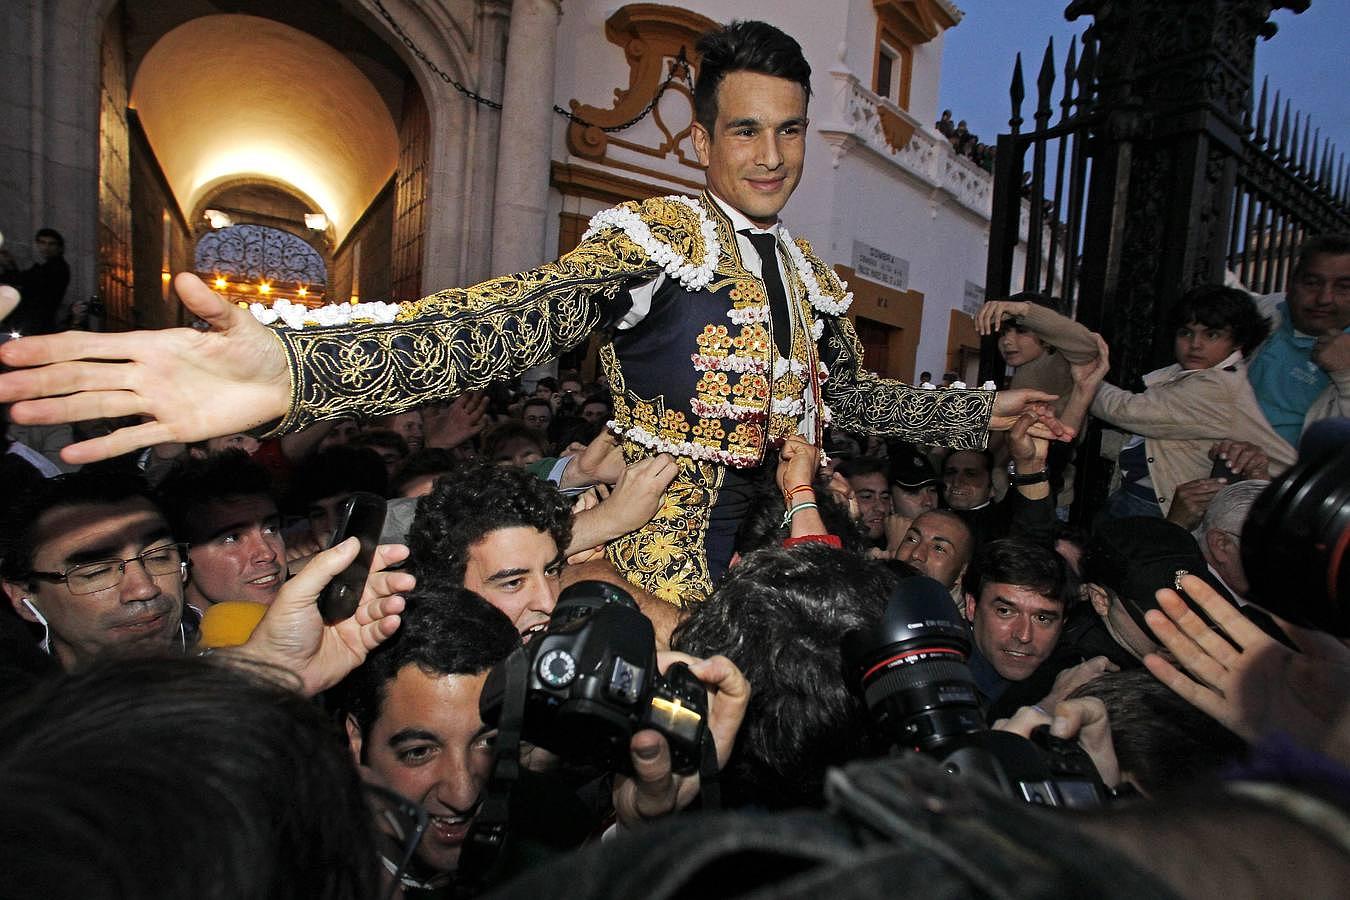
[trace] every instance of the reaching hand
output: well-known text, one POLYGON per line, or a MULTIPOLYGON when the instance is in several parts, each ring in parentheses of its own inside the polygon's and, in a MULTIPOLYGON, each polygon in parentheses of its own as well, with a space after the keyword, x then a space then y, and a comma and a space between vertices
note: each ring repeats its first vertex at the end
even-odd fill
POLYGON ((996 392, 989 431, 1007 431, 1013 428, 1022 414, 1035 414, 1037 422, 1030 426, 1028 433, 1035 437, 1050 440, 1071 441, 1075 433, 1073 429, 1066 426, 1057 419, 1051 405, 1058 396, 1033 389, 1015 389, 996 392))
MULTIPOLYGON (((816 447, 799 436, 791 436, 784 444, 780 451, 780 456, 776 474, 777 485, 785 497, 794 488, 805 486, 811 487, 820 463, 820 452, 816 447)), ((813 498, 804 496, 803 500, 813 498)))
POLYGON ((62 458, 72 464, 84 464, 160 443, 196 441, 248 430, 286 415, 290 399, 290 376, 282 345, 251 314, 213 293, 195 275, 179 274, 174 284, 187 309, 211 326, 206 333, 187 328, 110 334, 71 332, 27 338, 0 345, 0 361, 18 370, 0 375, 0 402, 13 402, 12 420, 27 424, 51 424, 130 416, 143 416, 148 420, 62 449, 62 458))
POLYGON ((1180 696, 1251 743, 1280 730, 1307 746, 1326 752, 1350 764, 1350 742, 1345 741, 1345 717, 1350 698, 1350 648, 1328 634, 1280 623, 1302 652, 1291 650, 1268 636, 1197 576, 1185 575, 1181 582, 1184 591, 1234 643, 1206 624, 1172 589, 1156 592, 1161 609, 1146 612, 1146 623, 1190 677, 1160 655, 1150 654, 1143 661, 1151 673, 1180 696), (1339 718, 1341 735, 1335 734, 1339 718))
POLYGON ((985 302, 978 312, 975 321, 977 333, 983 336, 998 333, 1003 320, 1019 317, 1027 314, 1030 304, 1025 301, 996 300, 985 302))
POLYGON ((648 523, 660 508, 662 496, 678 472, 678 465, 672 456, 663 453, 634 463, 622 473, 609 496, 602 501, 598 509, 604 512, 611 527, 618 536, 635 530, 648 523))
POLYGON ((1106 673, 1119 671, 1119 666, 1113 663, 1106 656, 1097 656, 1062 671, 1056 676, 1050 692, 1037 704, 1045 709, 1052 709, 1075 693, 1079 688, 1106 673))
POLYGON ((1230 472, 1239 477, 1258 480, 1270 480, 1269 458, 1262 448, 1252 443, 1229 439, 1225 439, 1215 443, 1211 448, 1208 455, 1212 459, 1224 459, 1230 472))
MULTIPOLYGON (((663 735, 653 730, 643 730, 634 735, 629 745, 635 776, 616 775, 613 793, 613 803, 620 826, 631 827, 645 821, 672 813, 689 805, 700 791, 699 775, 684 776, 673 773, 669 747, 663 735)), ((672 662, 681 661, 687 663, 691 672, 708 688, 708 732, 714 743, 719 768, 726 766, 749 702, 751 687, 739 669, 726 656, 715 656, 702 660, 673 651, 658 652, 658 664, 663 672, 672 662)))
POLYGON ((904 538, 913 522, 912 518, 896 513, 889 513, 884 520, 884 531, 886 539, 886 556, 894 556, 900 547, 904 538))
POLYGON ((451 449, 469 440, 482 431, 486 423, 485 417, 488 407, 488 396, 481 392, 468 392, 457 397, 449 405, 434 404, 423 408, 424 447, 451 449))
POLYGON ((400 594, 415 587, 415 578, 409 573, 383 571, 406 558, 409 550, 403 545, 380 545, 357 610, 350 618, 326 627, 317 607, 317 598, 324 587, 356 557, 360 542, 352 538, 314 557, 302 571, 284 585, 247 642, 231 652, 288 670, 299 676, 304 694, 311 696, 335 684, 366 659, 367 654, 396 631, 405 602, 400 594))
POLYGON ((1167 520, 1188 530, 1192 530, 1200 524, 1209 505, 1218 491, 1228 483, 1226 478, 1203 478, 1181 483, 1175 490, 1172 502, 1167 515, 1167 520))
POLYGON ((1049 440, 1033 436, 1032 431, 1039 420, 1035 413, 1025 413, 1019 417, 1008 434, 1008 442, 1009 452, 1018 474, 1027 475, 1034 474, 1045 470, 1049 447, 1049 440))
POLYGON ((599 483, 614 485, 624 473, 626 466, 618 440, 610 431, 604 429, 587 447, 566 466, 559 486, 564 489, 581 487, 599 483))
POLYGON ((992 724, 994 729, 1015 733, 1030 739, 1031 733, 1038 727, 1048 724, 1051 736, 1067 740, 1076 740, 1091 759, 1106 787, 1116 787, 1121 781, 1120 769, 1111 735, 1109 719, 1105 704, 1096 697, 1082 697, 1062 701, 1053 706, 1053 716, 1048 714, 1044 705, 1022 707, 1009 719, 1001 719, 992 724))

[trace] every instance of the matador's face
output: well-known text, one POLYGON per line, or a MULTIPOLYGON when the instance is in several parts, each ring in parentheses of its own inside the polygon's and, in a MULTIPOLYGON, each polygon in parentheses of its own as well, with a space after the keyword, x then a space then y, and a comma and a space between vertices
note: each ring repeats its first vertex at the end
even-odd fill
POLYGON ((746 71, 728 73, 717 88, 718 115, 712 132, 695 122, 692 134, 700 162, 705 166, 708 189, 762 228, 774 223, 800 180, 804 156, 807 120, 805 92, 800 84, 787 79, 746 71))

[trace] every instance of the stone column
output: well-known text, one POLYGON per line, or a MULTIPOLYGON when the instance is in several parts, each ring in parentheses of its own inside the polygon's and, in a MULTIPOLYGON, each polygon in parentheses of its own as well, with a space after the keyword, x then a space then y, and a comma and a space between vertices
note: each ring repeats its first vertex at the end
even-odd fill
MULTIPOLYGON (((561 0, 513 0, 509 30, 494 194, 491 269, 494 274, 512 273, 536 266, 543 261, 546 232, 552 132, 555 114, 552 110, 557 34, 561 0)), ((556 361, 549 361, 522 374, 522 385, 528 393, 541 377, 557 375, 556 361)))
POLYGON ((492 272, 499 274, 524 270, 542 262, 545 243, 552 133, 555 115, 552 110, 555 59, 560 0, 514 0, 511 10, 493 206, 492 272))
MULTIPOLYGON (((483 105, 473 104, 470 108, 471 123, 469 129, 469 162, 465 165, 464 203, 462 209, 464 243, 461 282, 466 284, 476 283, 494 275, 492 255, 494 200, 498 161, 498 140, 502 133, 501 112, 483 105)), ((477 91, 483 96, 499 100, 503 95, 511 0, 480 0, 478 11, 478 52, 477 91)))

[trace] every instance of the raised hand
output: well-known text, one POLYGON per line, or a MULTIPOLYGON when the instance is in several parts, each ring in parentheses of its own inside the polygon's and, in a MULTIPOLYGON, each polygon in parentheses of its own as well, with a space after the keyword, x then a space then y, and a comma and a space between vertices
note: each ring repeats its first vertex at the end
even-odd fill
POLYGON ((1350 705, 1350 648, 1329 634, 1280 623, 1302 652, 1292 650, 1267 635, 1199 578, 1187 574, 1180 580, 1184 591, 1224 633, 1214 630, 1171 589, 1156 592, 1161 609, 1146 612, 1146 623, 1175 659, 1177 666, 1157 654, 1146 655, 1144 662, 1150 672, 1173 691, 1251 743, 1275 731, 1283 731, 1306 746, 1324 751, 1350 763, 1350 742, 1346 741, 1345 715, 1350 705), (1339 719, 1341 739, 1334 739, 1339 719))
POLYGON ((1026 314, 1029 308, 1029 303, 1025 301, 996 300, 986 302, 978 311, 975 322, 977 333, 983 336, 997 333, 1004 319, 1019 317, 1026 314))
POLYGON ((453 402, 443 405, 431 405, 423 409, 424 446, 448 449, 456 447, 480 433, 486 425, 485 417, 489 403, 487 395, 481 392, 468 392, 457 397, 453 402))
POLYGON ((174 285, 188 310, 210 325, 206 333, 187 328, 107 334, 71 332, 20 339, 0 346, 0 361, 18 370, 0 374, 0 401, 13 403, 10 414, 15 423, 50 424, 129 416, 145 417, 142 423, 64 448, 61 457, 71 464, 88 463, 160 443, 197 441, 248 430, 281 417, 289 410, 290 378, 286 356, 279 341, 247 311, 216 295, 194 275, 179 274, 174 285))
POLYGON ((396 631, 404 605, 402 593, 416 586, 413 575, 384 570, 408 557, 408 548, 402 545, 380 545, 356 613, 344 621, 325 626, 317 607, 317 597, 324 587, 356 557, 360 543, 352 538, 315 556, 301 572, 285 584, 246 643, 228 652, 285 669, 299 677, 305 695, 312 695, 332 686, 365 660, 367 654, 396 631))
MULTIPOLYGON (((785 497, 795 488, 804 487, 811 488, 820 463, 820 452, 815 446, 798 436, 793 436, 787 439, 780 451, 780 458, 776 473, 777 485, 785 497)), ((802 499, 813 499, 814 495, 810 496, 802 499)))
POLYGON ((680 470, 673 456, 663 453, 634 463, 621 474, 609 496, 603 499, 597 510, 604 512, 616 535, 622 535, 646 525, 660 508, 662 496, 680 470))
POLYGON ((1055 416, 1052 405, 1058 396, 1041 391, 1023 388, 996 392, 989 431, 1009 431, 1017 424, 1018 418, 1024 414, 1036 415, 1036 423, 1030 426, 1029 433, 1034 437, 1048 440, 1071 441, 1076 431, 1065 425, 1055 416))

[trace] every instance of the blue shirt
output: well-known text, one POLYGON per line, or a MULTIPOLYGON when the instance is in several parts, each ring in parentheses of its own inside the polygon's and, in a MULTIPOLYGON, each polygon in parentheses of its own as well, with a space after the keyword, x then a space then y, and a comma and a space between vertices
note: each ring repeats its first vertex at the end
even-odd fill
POLYGON ((1281 317, 1281 325, 1262 346, 1248 363, 1248 376, 1261 409, 1274 430, 1297 448, 1305 417, 1319 395, 1330 383, 1330 377, 1310 359, 1317 338, 1295 331, 1285 301, 1277 307, 1281 317))

